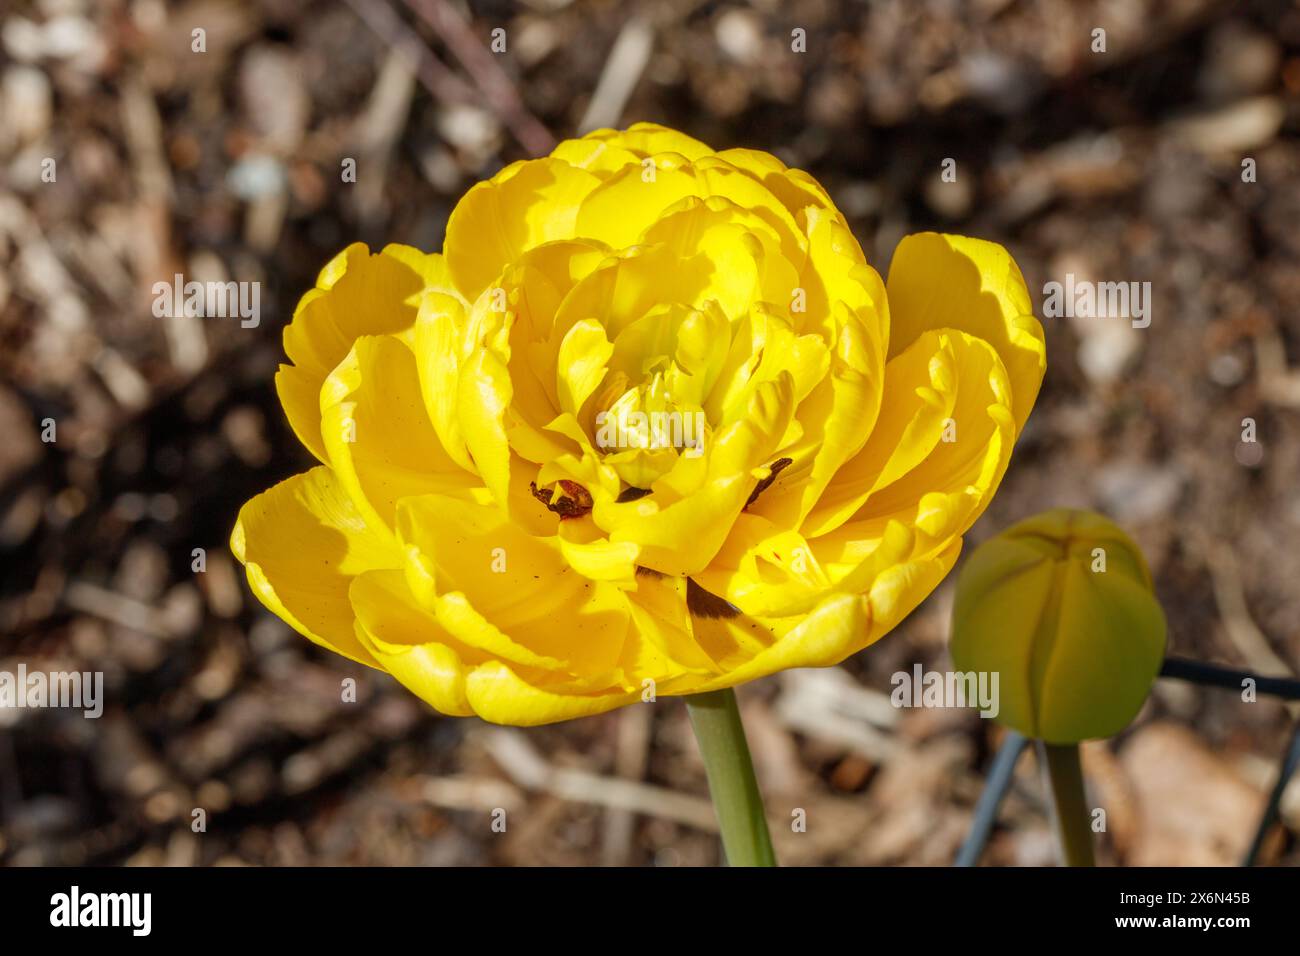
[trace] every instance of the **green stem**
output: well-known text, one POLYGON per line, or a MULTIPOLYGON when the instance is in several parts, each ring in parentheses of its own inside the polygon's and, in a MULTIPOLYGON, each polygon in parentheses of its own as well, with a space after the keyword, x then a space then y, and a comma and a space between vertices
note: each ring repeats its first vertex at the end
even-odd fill
POLYGON ((1090 818, 1085 798, 1085 792, 1078 744, 1055 745, 1039 740, 1037 744, 1039 757, 1051 799, 1053 821, 1065 866, 1088 867, 1095 866, 1090 818))
POLYGON ((765 817, 764 810, 734 692, 728 688, 689 696, 685 699, 692 726, 704 760, 709 787, 719 824, 726 860, 731 866, 777 866, 765 817))

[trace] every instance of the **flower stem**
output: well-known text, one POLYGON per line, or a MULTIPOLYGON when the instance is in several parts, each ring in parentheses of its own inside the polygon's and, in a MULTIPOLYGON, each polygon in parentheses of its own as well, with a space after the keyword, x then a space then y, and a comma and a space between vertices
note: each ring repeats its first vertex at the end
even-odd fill
POLYGON ((1038 753, 1051 799, 1053 821, 1061 851, 1064 865, 1074 867, 1095 867, 1093 846, 1078 744, 1055 745, 1039 740, 1038 753))
POLYGON ((759 791, 734 692, 728 688, 685 697, 692 726, 704 760, 709 787, 719 824, 726 861, 733 866, 777 866, 759 791))

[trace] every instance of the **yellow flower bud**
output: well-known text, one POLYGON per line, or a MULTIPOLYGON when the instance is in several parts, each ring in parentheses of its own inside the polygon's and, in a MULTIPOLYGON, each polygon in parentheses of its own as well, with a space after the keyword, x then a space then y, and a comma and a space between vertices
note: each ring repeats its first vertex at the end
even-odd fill
POLYGON ((952 624, 951 655, 956 670, 999 673, 1000 707, 998 719, 1022 734, 1059 744, 1111 736, 1123 729, 1139 711, 1163 660, 1166 630, 1165 616, 1154 594, 1150 572, 1138 547, 1117 525, 1098 514, 1059 508, 1024 520, 978 547, 959 574, 952 624))

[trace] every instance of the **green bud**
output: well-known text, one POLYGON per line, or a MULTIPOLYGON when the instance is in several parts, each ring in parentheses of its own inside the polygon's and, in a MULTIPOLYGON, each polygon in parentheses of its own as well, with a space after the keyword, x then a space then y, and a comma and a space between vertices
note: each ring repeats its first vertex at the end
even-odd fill
POLYGON ((1027 736, 1059 744, 1112 736, 1129 724, 1139 710, 1163 661, 1166 636, 1165 616, 1154 595, 1150 570, 1135 543, 1110 520, 1091 512, 1058 508, 1024 520, 981 545, 967 560, 958 577, 950 649, 956 670, 999 673, 1000 721, 1027 736))

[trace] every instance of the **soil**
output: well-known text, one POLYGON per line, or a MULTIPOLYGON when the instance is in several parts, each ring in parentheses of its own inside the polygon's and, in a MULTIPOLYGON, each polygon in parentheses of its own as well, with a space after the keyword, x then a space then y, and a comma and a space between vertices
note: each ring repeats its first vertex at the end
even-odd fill
MULTIPOLYGON (((0 669, 103 671, 107 706, 97 721, 59 710, 0 713, 0 862, 7 864, 707 864, 719 861, 701 765, 678 701, 523 732, 438 716, 387 678, 320 651, 265 612, 250 594, 226 544, 239 504, 309 463, 280 411, 271 382, 292 307, 326 261, 351 240, 439 248, 449 209, 472 183, 595 120, 665 122, 713 145, 763 148, 818 177, 847 215, 870 260, 883 273, 901 235, 932 228, 995 239, 1012 250, 1034 294, 1063 278, 1150 283, 1150 325, 1047 316, 1048 378, 997 499, 969 537, 967 548, 1019 518, 1057 505, 1095 508, 1118 520, 1144 547, 1169 619, 1171 653, 1281 675, 1300 668, 1300 231, 1300 8, 1281 0, 969 0, 755 0, 750 4, 536 0, 530 2, 17 0, 0 22, 0 669), (178 273, 204 281, 260 281, 262 322, 155 318, 154 283, 178 273), (357 702, 339 699, 345 677, 357 679, 357 702), (489 51, 502 27, 507 51, 489 51)), ((833 671, 789 673, 742 688, 741 701, 782 859, 789 864, 948 864, 959 846, 1002 731, 968 711, 893 710, 887 700, 894 671, 945 667, 951 578, 892 635, 833 671), (802 809, 807 832, 785 825, 802 809)), ((1163 680, 1130 730, 1084 749, 1092 798, 1109 811, 1099 855, 1108 864, 1238 863, 1247 848, 1295 718, 1278 702, 1163 680)), ((983 861, 1027 865, 1055 859, 1033 759, 1025 758, 983 861)), ((1263 861, 1300 864, 1300 784, 1291 786, 1263 861)))

